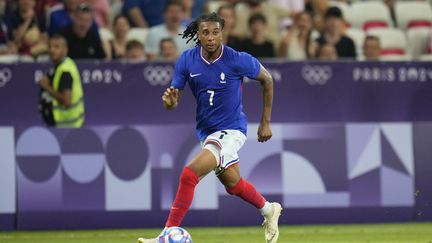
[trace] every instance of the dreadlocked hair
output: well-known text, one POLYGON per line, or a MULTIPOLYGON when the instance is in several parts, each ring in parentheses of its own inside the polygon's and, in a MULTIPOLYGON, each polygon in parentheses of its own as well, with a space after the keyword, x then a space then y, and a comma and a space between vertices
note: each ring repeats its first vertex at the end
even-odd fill
POLYGON ((205 22, 218 22, 223 30, 224 26, 224 19, 218 15, 214 12, 208 14, 204 14, 200 16, 195 20, 191 22, 183 32, 181 35, 183 39, 187 39, 186 43, 189 43, 190 41, 194 41, 198 46, 200 43, 197 34, 199 26, 200 23, 205 22))

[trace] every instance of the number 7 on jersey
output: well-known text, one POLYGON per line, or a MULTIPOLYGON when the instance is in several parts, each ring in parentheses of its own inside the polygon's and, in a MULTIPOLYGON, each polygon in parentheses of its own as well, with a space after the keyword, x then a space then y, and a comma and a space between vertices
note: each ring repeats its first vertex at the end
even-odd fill
POLYGON ((210 94, 209 101, 210 106, 213 106, 213 102, 214 94, 215 93, 214 90, 207 90, 207 94, 208 92, 210 94))

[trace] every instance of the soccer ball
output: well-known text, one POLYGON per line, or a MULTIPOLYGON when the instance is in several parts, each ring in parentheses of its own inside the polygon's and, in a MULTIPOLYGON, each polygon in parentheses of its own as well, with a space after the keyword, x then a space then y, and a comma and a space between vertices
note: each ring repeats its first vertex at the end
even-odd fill
POLYGON ((167 228, 159 238, 159 242, 162 243, 192 243, 192 238, 188 232, 184 229, 180 227, 169 227, 171 228, 167 228))

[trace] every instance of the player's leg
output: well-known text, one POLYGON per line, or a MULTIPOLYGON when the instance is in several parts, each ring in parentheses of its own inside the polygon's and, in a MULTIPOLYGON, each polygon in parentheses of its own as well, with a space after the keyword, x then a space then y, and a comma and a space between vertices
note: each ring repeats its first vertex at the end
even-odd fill
POLYGON ((179 226, 187 212, 192 202, 195 188, 199 181, 203 178, 216 167, 216 162, 215 158, 211 152, 207 149, 203 149, 200 153, 185 166, 180 176, 178 190, 174 201, 170 211, 168 219, 166 223, 166 227, 179 226))
MULTIPOLYGON (((200 153, 195 156, 184 168, 180 176, 178 190, 174 201, 172 206, 166 223, 165 228, 175 226, 179 226, 187 212, 192 202, 196 185, 198 184, 200 179, 204 178, 207 174, 215 168, 217 164, 214 155, 207 149, 203 149, 200 153)), ((156 238, 150 239, 139 238, 138 241, 140 243, 160 243, 156 238)))
POLYGON ((267 202, 264 197, 260 194, 252 184, 245 179, 240 176, 240 171, 239 166, 236 164, 226 169, 218 176, 219 180, 223 183, 228 193, 232 195, 235 195, 259 209, 264 218, 263 224, 265 231, 265 238, 268 243, 272 243, 277 242, 279 234, 278 226, 278 222, 282 209, 281 205, 275 202, 271 203, 267 202))

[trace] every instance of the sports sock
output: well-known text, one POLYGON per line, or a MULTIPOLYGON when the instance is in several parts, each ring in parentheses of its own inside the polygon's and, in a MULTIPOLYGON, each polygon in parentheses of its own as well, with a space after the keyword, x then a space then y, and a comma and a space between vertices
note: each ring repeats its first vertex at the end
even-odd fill
POLYGON ((185 167, 181 174, 179 182, 178 190, 176 196, 172 206, 170 212, 168 219, 166 223, 166 227, 179 226, 187 212, 192 202, 194 194, 194 190, 199 181, 199 179, 193 170, 187 167, 185 167))
POLYGON ((255 188, 255 187, 246 180, 242 178, 241 178, 239 182, 234 186, 230 188, 226 188, 226 190, 229 194, 238 196, 243 199, 243 200, 248 202, 254 206, 259 209, 263 208, 265 205, 266 200, 265 199, 255 188))
POLYGON ((272 207, 271 206, 271 205, 267 200, 264 205, 260 210, 261 214, 265 217, 269 217, 269 216, 273 215, 273 211, 274 211, 272 207))

